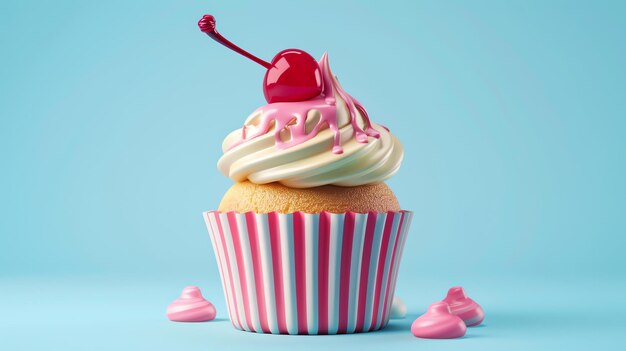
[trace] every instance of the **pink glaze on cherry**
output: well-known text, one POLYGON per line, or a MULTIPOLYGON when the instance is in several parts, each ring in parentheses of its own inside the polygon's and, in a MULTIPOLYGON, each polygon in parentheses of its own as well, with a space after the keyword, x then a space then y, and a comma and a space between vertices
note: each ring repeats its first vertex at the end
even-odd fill
POLYGON ((215 18, 211 15, 204 15, 198 23, 200 30, 219 43, 259 64, 267 69, 263 87, 265 98, 269 103, 280 102, 288 102, 308 100, 319 96, 322 91, 322 84, 319 66, 313 57, 304 51, 297 49, 289 49, 279 52, 270 63, 261 59, 242 49, 218 33, 215 27, 216 23, 215 18))
POLYGON ((373 128, 365 108, 355 99, 347 93, 343 89, 332 75, 328 60, 328 55, 325 53, 319 63, 321 70, 323 82, 323 90, 320 96, 310 100, 285 103, 271 103, 260 108, 256 111, 261 111, 261 119, 254 133, 248 134, 245 124, 242 129, 242 139, 230 146, 231 149, 253 139, 268 133, 273 125, 276 146, 282 150, 298 145, 311 139, 317 135, 321 128, 327 125, 334 134, 332 152, 336 154, 343 153, 337 119, 336 92, 346 104, 349 112, 355 139, 361 143, 368 143, 368 137, 380 138, 380 133, 373 128), (317 110, 321 115, 320 119, 313 129, 307 133, 305 127, 307 115, 312 110, 317 110), (290 140, 286 141, 281 140, 280 132, 285 129, 289 129, 291 136, 290 140), (362 117, 366 128, 361 128, 358 124, 357 119, 359 112, 362 117))

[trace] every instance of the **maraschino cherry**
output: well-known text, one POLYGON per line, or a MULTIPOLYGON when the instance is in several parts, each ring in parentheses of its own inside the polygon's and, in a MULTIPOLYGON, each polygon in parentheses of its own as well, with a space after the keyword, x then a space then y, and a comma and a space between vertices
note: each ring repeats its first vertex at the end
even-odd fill
POLYGON ((259 64, 267 69, 264 80, 264 93, 267 103, 304 101, 314 98, 320 95, 322 91, 322 79, 319 65, 313 57, 304 51, 297 49, 289 49, 279 52, 269 63, 255 56, 240 48, 219 34, 215 27, 216 21, 212 15, 204 15, 198 23, 200 30, 219 43, 259 64))

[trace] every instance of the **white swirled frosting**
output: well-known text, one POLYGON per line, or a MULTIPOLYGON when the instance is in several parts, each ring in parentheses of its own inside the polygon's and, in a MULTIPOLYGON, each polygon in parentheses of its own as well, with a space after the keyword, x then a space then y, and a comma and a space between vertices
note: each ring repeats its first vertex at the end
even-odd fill
POLYGON ((230 133, 223 142, 223 155, 218 162, 219 171, 236 181, 250 181, 257 184, 276 182, 295 188, 307 188, 325 185, 356 186, 384 181, 395 174, 399 169, 403 156, 402 144, 384 127, 370 122, 367 114, 360 104, 343 90, 330 71, 326 53, 320 62, 324 76, 324 92, 319 98, 304 102, 269 104, 258 109, 247 118, 243 127, 230 133), (282 123, 277 119, 269 119, 269 114, 288 113, 288 122, 282 123), (325 112, 332 107, 332 122, 325 118, 325 112), (303 103, 310 107, 302 113, 288 111, 302 111, 303 103))

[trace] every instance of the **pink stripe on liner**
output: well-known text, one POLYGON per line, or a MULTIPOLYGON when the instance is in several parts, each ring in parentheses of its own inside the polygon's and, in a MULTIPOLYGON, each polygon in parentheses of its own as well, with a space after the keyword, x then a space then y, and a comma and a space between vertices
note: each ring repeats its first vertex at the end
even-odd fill
MULTIPOLYGON (((390 300, 393 298, 390 295, 390 290, 392 278, 394 274, 396 274, 394 267, 396 257, 396 253, 398 245, 402 232, 404 223, 405 213, 401 212, 400 222, 398 226, 398 232, 394 244, 391 259, 391 264, 385 294, 385 300, 383 308, 383 319, 386 319, 387 313, 389 307, 390 300)), ((393 296, 393 289, 391 293, 393 296)))
POLYGON ((276 306, 276 310, 279 333, 284 334, 288 333, 286 322, 285 307, 285 299, 283 287, 283 269, 281 261, 280 230, 278 216, 275 212, 268 214, 268 221, 272 255, 272 259, 274 283, 274 287, 276 306))
POLYGON ((239 313, 238 304, 236 300, 235 294, 235 290, 234 286, 233 277, 228 251, 225 241, 225 236, 222 227, 221 221, 219 216, 219 212, 215 212, 211 214, 213 214, 220 237, 222 245, 222 253, 225 258, 229 279, 230 290, 233 295, 232 297, 234 308, 236 318, 231 318, 235 324, 235 320, 239 327, 239 329, 243 329, 243 325, 239 318, 239 313))
POLYGON ((236 218, 236 214, 230 211, 227 215, 228 221, 232 236, 234 246, 239 277, 243 300, 246 323, 249 329, 253 331, 256 331, 252 322, 250 311, 248 292, 248 288, 246 280, 246 272, 244 267, 242 247, 239 235, 239 230, 236 218))
POLYGON ((365 233, 363 250, 362 254, 361 267, 359 282, 358 304, 357 309, 357 316, 356 331, 363 331, 365 315, 366 302, 368 283, 369 268, 375 227, 376 225, 376 212, 368 212, 367 224, 365 233))
POLYGON ((329 272, 329 257, 330 235, 330 214, 327 212, 320 212, 319 232, 318 253, 318 334, 328 334, 328 294, 329 272))
POLYGON ((369 331, 373 330, 376 326, 378 321, 378 316, 381 288, 383 277, 383 273, 387 256, 386 258, 394 217, 394 212, 388 212, 386 218, 382 239, 380 251, 380 258, 378 261, 374 291, 373 308, 373 314, 369 328, 369 331))
POLYGON ((342 241, 341 254, 340 284, 339 311, 339 325, 337 333, 342 334, 347 332, 348 322, 349 297, 350 289, 350 283, 351 259, 354 232, 355 226, 355 214, 350 212, 346 214, 344 222, 344 229, 342 241))
POLYGON ((296 288, 297 319, 298 323, 298 334, 308 334, 306 299, 306 246, 303 212, 295 212, 293 215, 294 237, 294 257, 296 288))
POLYGON ((265 296, 263 278, 261 256, 259 252, 259 242, 256 221, 255 214, 252 212, 247 212, 245 215, 247 225, 249 242, 250 244, 253 267, 256 295, 261 328, 265 334, 270 332, 268 324, 268 319, 265 301, 265 296))

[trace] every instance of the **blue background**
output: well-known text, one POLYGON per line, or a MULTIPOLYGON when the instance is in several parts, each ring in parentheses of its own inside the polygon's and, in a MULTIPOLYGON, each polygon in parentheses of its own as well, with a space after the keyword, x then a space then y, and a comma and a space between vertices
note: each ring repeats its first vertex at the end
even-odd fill
POLYGON ((7 1, 0 2, 0 332, 1 349, 154 349, 203 350, 228 345, 237 349, 254 346, 288 349, 311 347, 366 350, 387 347, 414 349, 579 349, 616 347, 626 329, 625 189, 626 5, 619 1, 395 1, 373 2, 337 1, 293 2, 209 1, 7 1), (205 12, 216 15, 223 35, 266 60, 284 48, 298 47, 318 57, 328 50, 331 64, 346 89, 366 106, 374 120, 389 126, 405 146, 405 160, 399 173, 389 181, 403 207, 416 213, 403 259, 397 293, 408 305, 410 318, 393 322, 386 331, 361 335, 325 337, 285 337, 237 332, 227 322, 219 277, 201 212, 215 208, 231 182, 215 169, 223 137, 264 101, 261 88, 263 69, 217 45, 197 30, 196 22, 205 12), (407 327, 432 302, 442 298, 448 287, 461 284, 486 310, 485 326, 470 329, 464 339, 435 341, 413 338, 407 327), (165 307, 188 284, 199 285, 218 308, 218 321, 206 324, 173 324, 164 317, 165 307))

